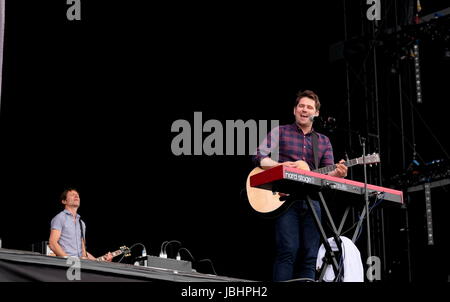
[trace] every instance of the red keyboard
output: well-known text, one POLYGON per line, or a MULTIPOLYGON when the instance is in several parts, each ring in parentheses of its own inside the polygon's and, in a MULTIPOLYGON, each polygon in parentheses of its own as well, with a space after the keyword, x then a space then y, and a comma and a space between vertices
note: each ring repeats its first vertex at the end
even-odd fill
MULTIPOLYGON (((313 186, 317 188, 328 188, 361 195, 364 195, 364 183, 347 179, 334 177, 327 175, 295 168, 290 168, 280 165, 252 176, 250 179, 250 186, 271 190, 273 190, 274 186, 281 187, 285 185, 289 185, 301 183, 313 186)), ((403 204, 403 193, 404 192, 383 187, 367 184, 367 190, 369 195, 373 195, 376 194, 378 198, 401 204, 403 204)), ((283 192, 287 194, 292 192, 283 192)))

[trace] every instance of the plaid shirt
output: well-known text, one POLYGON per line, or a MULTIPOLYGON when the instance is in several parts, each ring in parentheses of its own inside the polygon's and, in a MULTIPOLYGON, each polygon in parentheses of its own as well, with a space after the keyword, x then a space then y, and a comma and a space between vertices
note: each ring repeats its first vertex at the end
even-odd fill
MULTIPOLYGON (((313 146, 312 141, 312 133, 314 130, 304 135, 302 130, 294 123, 287 125, 283 125, 273 129, 257 149, 256 154, 253 158, 255 165, 259 166, 262 159, 270 156, 270 153, 278 147, 279 149, 279 162, 303 160, 308 164, 311 170, 314 170, 315 163, 314 162, 313 146), (276 140, 276 131, 279 130, 279 141, 276 140)), ((315 131, 318 136, 318 151, 319 167, 329 166, 334 164, 334 159, 332 146, 328 137, 315 131)))

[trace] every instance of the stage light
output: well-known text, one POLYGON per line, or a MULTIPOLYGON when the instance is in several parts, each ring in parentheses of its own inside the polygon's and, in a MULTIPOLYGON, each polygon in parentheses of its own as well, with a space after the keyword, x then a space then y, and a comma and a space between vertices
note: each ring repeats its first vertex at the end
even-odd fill
POLYGON ((414 67, 415 74, 416 88, 416 99, 417 103, 422 103, 422 95, 421 82, 420 63, 420 58, 418 40, 415 45, 414 43, 413 49, 414 67))

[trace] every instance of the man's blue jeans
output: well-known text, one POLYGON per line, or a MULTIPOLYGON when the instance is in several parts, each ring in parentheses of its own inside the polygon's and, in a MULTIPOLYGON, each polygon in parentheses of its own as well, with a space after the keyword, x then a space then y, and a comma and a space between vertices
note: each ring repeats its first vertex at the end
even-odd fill
MULTIPOLYGON (((274 281, 282 281, 300 278, 306 278, 315 279, 315 270, 317 255, 320 245, 320 233, 314 222, 313 215, 307 204, 307 200, 296 200, 289 208, 286 212, 276 219, 275 226, 276 252, 273 275, 274 281)), ((318 201, 312 201, 314 207, 320 219, 321 215, 320 205, 318 201)))

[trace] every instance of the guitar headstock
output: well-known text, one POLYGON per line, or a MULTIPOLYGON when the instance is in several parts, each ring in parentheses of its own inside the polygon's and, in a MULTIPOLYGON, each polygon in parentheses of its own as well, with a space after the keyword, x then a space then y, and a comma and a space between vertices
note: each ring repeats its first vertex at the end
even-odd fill
POLYGON ((371 164, 378 163, 380 162, 380 158, 378 153, 374 153, 365 156, 364 160, 363 162, 363 157, 359 157, 357 160, 358 163, 363 164, 363 163, 367 164, 371 164))
POLYGON ((125 257, 131 256, 131 252, 129 248, 125 246, 121 246, 120 249, 121 253, 124 254, 125 257))

